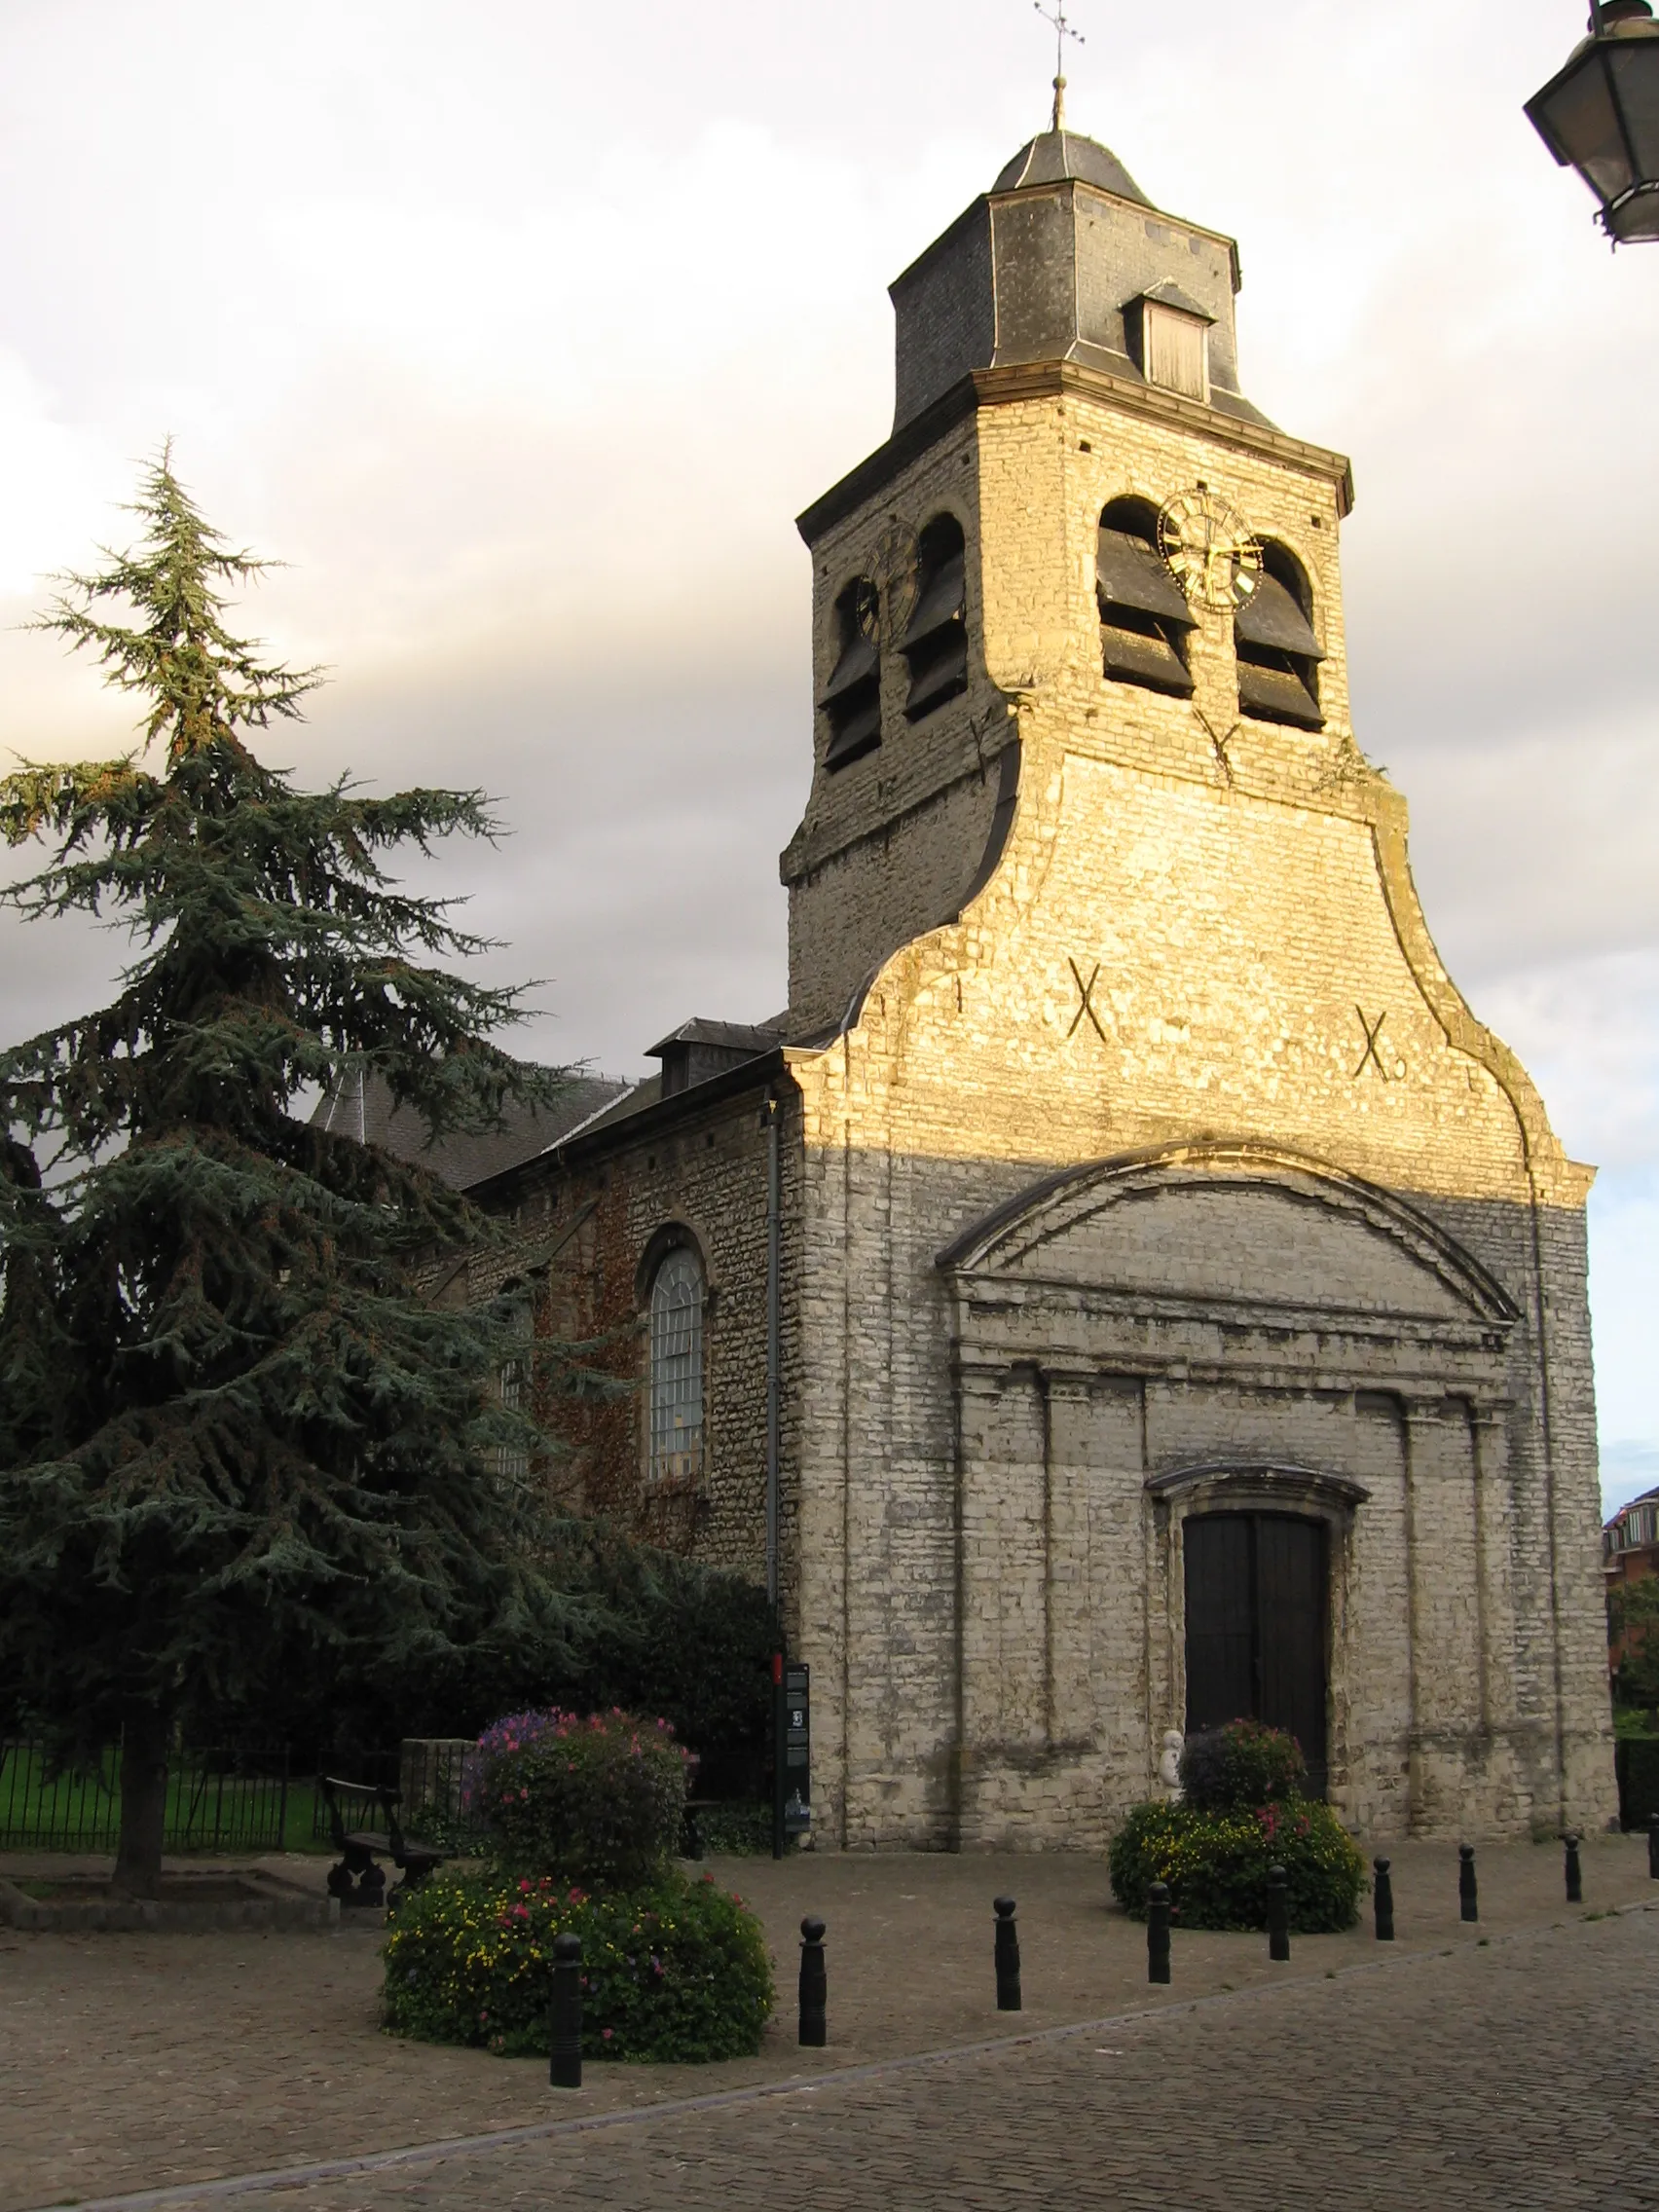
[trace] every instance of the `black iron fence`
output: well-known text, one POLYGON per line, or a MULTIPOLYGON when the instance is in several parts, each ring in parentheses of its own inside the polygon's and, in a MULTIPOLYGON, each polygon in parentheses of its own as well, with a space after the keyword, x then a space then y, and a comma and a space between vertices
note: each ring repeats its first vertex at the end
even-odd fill
POLYGON ((1621 1824, 1627 1830, 1646 1828, 1659 1820, 1659 1737, 1620 1737, 1615 1742, 1615 1771, 1618 1788, 1621 1824))
MULTIPOLYGON (((163 1849, 173 1853, 203 1850, 279 1850, 283 1847, 289 1784, 288 1751, 234 1749, 181 1751, 169 1765, 163 1849)), ((55 1769, 42 1746, 19 1740, 0 1740, 0 1848, 112 1852, 118 1844, 121 1819, 118 1749, 112 1748, 89 1768, 55 1769)))

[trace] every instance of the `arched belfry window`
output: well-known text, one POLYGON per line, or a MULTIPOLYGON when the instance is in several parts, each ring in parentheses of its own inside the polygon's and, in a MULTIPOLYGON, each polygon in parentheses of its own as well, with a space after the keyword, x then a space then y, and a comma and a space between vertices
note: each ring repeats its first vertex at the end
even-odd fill
POLYGON ((1235 617, 1240 712, 1253 718, 1312 729, 1324 726, 1318 692, 1318 666, 1324 657, 1311 625, 1312 596, 1307 576, 1293 554, 1281 544, 1270 540, 1263 546, 1263 571, 1255 591, 1235 617))
POLYGON ((965 541, 961 526, 952 515, 940 515, 929 523, 920 534, 917 552, 915 604, 902 643, 909 678, 905 715, 916 721, 967 688, 965 541))
POLYGON ((1096 581, 1105 677, 1179 696, 1191 696, 1194 686, 1186 656, 1194 620, 1188 600, 1157 549, 1157 510, 1146 500, 1127 497, 1112 501, 1102 513, 1098 535, 1096 581))
POLYGON ((837 658, 820 704, 830 721, 830 737, 825 764, 830 772, 838 771, 880 744, 880 652, 879 599, 875 585, 868 578, 857 578, 846 586, 835 601, 834 616, 837 658))
POLYGON ((689 1245, 675 1245, 659 1264, 651 1284, 649 1311, 649 1470, 653 1482, 693 1481, 700 1477, 703 1463, 705 1276, 699 1256, 689 1245))

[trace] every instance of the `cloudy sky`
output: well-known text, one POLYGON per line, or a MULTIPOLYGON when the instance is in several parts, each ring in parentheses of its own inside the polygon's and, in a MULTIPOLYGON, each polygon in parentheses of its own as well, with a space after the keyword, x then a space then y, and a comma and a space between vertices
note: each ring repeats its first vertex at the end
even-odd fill
MULTIPOLYGON (((809 571, 791 518, 886 434, 891 411, 890 280, 1043 122, 1053 50, 1028 0, 637 0, 623 9, 546 0, 0 0, 0 747, 40 756, 119 746, 124 710, 46 640, 18 632, 47 573, 123 533, 114 508, 164 433, 210 516, 291 566, 263 588, 248 625, 334 680, 281 750, 304 776, 476 782, 497 795, 513 835, 498 852, 451 857, 478 926, 511 941, 498 972, 546 977, 534 1050, 634 1073, 645 1046, 688 1013, 757 1020, 785 1001, 784 908, 775 865, 805 796, 809 571)), ((1205 0, 1158 11, 1076 0, 1070 120, 1112 145, 1154 201, 1239 237, 1244 388, 1283 426, 1354 456, 1359 499, 1343 543, 1359 738, 1412 798, 1415 866, 1438 943, 1476 1008, 1530 1062, 1570 1152, 1602 1165, 1593 1206, 1593 1284, 1606 1491, 1613 1502, 1659 1479, 1659 742, 1655 721, 1659 249, 1608 253, 1578 181, 1554 167, 1520 110, 1581 30, 1582 0, 1400 1, 1386 10, 1205 0)), ((0 924, 0 1031, 12 1037, 91 1002, 120 952, 107 936, 0 924)))

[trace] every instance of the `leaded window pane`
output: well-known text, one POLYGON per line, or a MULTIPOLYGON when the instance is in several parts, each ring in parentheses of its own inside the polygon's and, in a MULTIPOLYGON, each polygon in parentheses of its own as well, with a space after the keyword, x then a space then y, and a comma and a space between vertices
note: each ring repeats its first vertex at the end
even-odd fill
POLYGON ((654 1481, 695 1480, 702 1472, 704 1281, 697 1254, 682 1245, 670 1253, 659 1268, 652 1288, 650 1310, 650 1472, 654 1481))
MULTIPOLYGON (((529 1413, 529 1361, 527 1345, 527 1355, 510 1357, 503 1362, 498 1373, 498 1396, 502 1409, 519 1414, 529 1413)), ((497 1473, 503 1481, 523 1481, 529 1474, 529 1455, 519 1447, 500 1444, 496 1449, 497 1473)), ((515 1314, 515 1332, 529 1341, 533 1333, 532 1317, 528 1309, 515 1314)))

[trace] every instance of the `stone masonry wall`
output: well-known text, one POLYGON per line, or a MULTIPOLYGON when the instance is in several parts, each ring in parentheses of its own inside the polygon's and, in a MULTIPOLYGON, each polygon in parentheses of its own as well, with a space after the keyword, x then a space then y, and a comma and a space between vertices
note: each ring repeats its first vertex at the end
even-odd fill
MULTIPOLYGON (((798 1645, 815 1666, 815 1753, 828 1830, 848 1843, 1090 1842, 1147 1782, 1157 1730, 1177 1708, 1179 1509, 1151 1501, 1145 1476, 1196 1450, 1301 1454, 1370 1488, 1337 1552, 1343 1709, 1333 1711, 1352 1814, 1383 1832, 1603 1820, 1612 1807, 1583 1255, 1584 1172, 1564 1160, 1526 1075, 1458 999, 1429 942, 1404 860, 1405 806, 1356 750, 1348 717, 1337 546, 1339 471, 1320 461, 1066 388, 990 406, 843 528, 846 561, 920 523, 948 491, 968 522, 974 708, 1015 707, 1022 756, 1018 816, 995 874, 956 922, 903 944, 879 971, 853 1030, 791 1067, 803 1098, 798 1645), (1272 1383, 1217 1368, 1195 1398, 1189 1344, 1126 1349, 1102 1321, 1080 1376, 963 1376, 963 1326, 938 1257, 992 1209, 1074 1163, 1220 1138, 1252 1142, 1358 1177, 1470 1252, 1509 1312, 1472 1379, 1446 1344, 1398 1368, 1405 1319, 1340 1360, 1316 1326, 1283 1349, 1272 1383), (1298 556, 1312 582, 1326 728, 1309 733, 1239 717, 1229 617, 1205 613, 1194 641, 1191 703, 1102 680, 1093 596, 1094 530, 1107 499, 1129 491, 1157 501, 1204 481, 1298 556), (992 1736, 977 1735, 974 1682, 1000 1684, 992 1736), (1080 1516, 1102 1532, 1098 1555, 1063 1539, 1080 1516), (977 1495, 991 1575, 971 1573, 977 1495)), ((872 760, 898 790, 931 740, 926 726, 890 733, 872 760)), ((792 975, 808 976, 816 956, 810 900, 792 910, 792 975)), ((1242 1295, 1261 1309, 1252 1232, 1238 1248, 1242 1295)), ((866 943, 904 926, 899 913, 863 913, 866 943)), ((873 778, 858 827, 867 833, 881 802, 873 778)))

